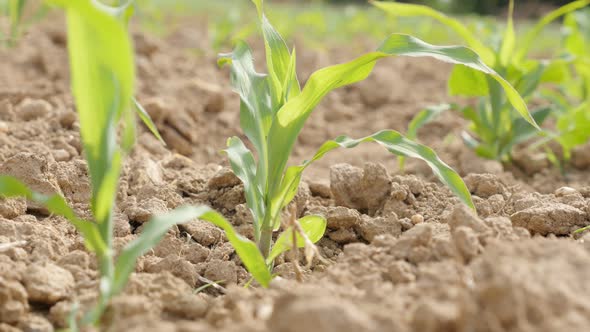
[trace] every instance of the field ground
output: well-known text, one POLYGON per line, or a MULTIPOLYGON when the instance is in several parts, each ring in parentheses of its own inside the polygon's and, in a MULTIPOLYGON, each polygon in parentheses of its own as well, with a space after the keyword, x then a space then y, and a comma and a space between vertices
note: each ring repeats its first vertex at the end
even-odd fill
MULTIPOLYGON (((479 217, 459 205, 456 198, 436 181, 427 165, 410 159, 403 174, 399 170, 395 158, 375 144, 333 153, 310 168, 296 198, 298 214, 320 213, 328 219, 328 231, 318 245, 325 262, 315 261, 306 271, 306 282, 296 283, 289 254, 274 269, 280 276, 269 289, 241 287, 250 279, 220 229, 198 220, 173 229, 153 251, 141 259, 124 293, 113 300, 102 325, 109 331, 381 331, 433 332, 438 331, 588 331, 590 315, 590 235, 573 239, 571 231, 590 224, 590 144, 578 149, 565 176, 544 160, 525 152, 517 153, 513 167, 477 158, 457 137, 465 121, 455 113, 446 113, 420 131, 419 137, 462 175, 473 194, 479 217), (213 287, 194 291, 205 284, 199 276, 221 283, 227 294, 213 287)), ((187 20, 158 37, 137 28, 133 35, 137 52, 138 98, 154 119, 168 146, 162 145, 143 127, 136 148, 126 162, 117 199, 116 248, 134 239, 150 216, 186 204, 207 204, 223 213, 245 236, 251 232, 251 219, 246 211, 242 185, 229 170, 221 153, 228 136, 239 135, 238 99, 229 86, 228 70, 217 68, 207 25, 187 20)), ((52 16, 32 27, 14 49, 0 50, 0 173, 17 176, 39 192, 63 194, 81 216, 89 216, 90 185, 79 139, 77 118, 70 93, 63 19, 52 16)), ((96 262, 84 249, 83 241, 68 222, 23 199, 0 200, 0 243, 23 241, 22 245, 0 251, 0 331, 50 331, 64 327, 74 301, 84 309, 96 300, 98 283, 96 262)), ((445 84, 451 67, 429 60, 399 58, 384 61, 367 81, 332 93, 317 108, 299 139, 292 162, 308 159, 325 140, 344 134, 357 138, 386 128, 404 131, 413 115, 426 106, 448 101, 445 84)), ((330 45, 321 50, 298 47, 300 77, 307 77, 314 69, 349 59, 375 46, 371 39, 349 45, 330 45)), ((263 59, 261 44, 254 45, 257 59, 263 59)))

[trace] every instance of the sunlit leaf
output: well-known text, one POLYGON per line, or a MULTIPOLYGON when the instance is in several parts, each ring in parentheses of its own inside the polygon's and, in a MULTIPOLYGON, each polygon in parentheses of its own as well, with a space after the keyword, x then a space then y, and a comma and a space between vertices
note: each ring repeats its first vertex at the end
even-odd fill
POLYGON ((256 6, 258 11, 265 44, 267 68, 269 75, 273 99, 273 111, 276 111, 281 105, 280 97, 285 95, 290 88, 292 96, 298 94, 299 84, 297 78, 293 71, 290 71, 294 57, 292 57, 284 40, 271 24, 263 12, 263 1, 253 0, 256 6))
POLYGON ((115 157, 117 148, 116 139, 116 129, 123 112, 129 111, 134 87, 134 64, 132 47, 125 23, 117 17, 97 6, 92 1, 75 1, 53 0, 52 3, 58 3, 66 9, 68 29, 68 45, 72 86, 80 121, 80 130, 93 187, 93 209, 100 219, 107 218, 116 190, 119 168, 118 161, 115 157), (99 202, 100 198, 108 201, 99 202))
POLYGON ((452 96, 464 96, 468 97, 481 96, 487 96, 489 92, 485 74, 462 65, 455 65, 452 70, 448 83, 449 94, 452 96))

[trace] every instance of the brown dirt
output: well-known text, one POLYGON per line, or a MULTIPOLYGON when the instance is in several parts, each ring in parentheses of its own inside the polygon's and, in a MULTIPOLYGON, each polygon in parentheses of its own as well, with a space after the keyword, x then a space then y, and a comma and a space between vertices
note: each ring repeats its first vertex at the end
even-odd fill
MULTIPOLYGON (((103 329, 110 331, 441 331, 586 331, 590 323, 590 234, 578 239, 568 236, 572 230, 590 224, 590 183, 587 179, 589 148, 581 148, 575 157, 577 169, 570 169, 566 178, 548 167, 504 169, 500 163, 478 159, 455 137, 465 122, 455 114, 447 113, 419 132, 422 141, 434 147, 444 160, 461 172, 474 196, 479 217, 462 207, 449 191, 437 183, 426 166, 409 160, 406 175, 401 175, 392 156, 373 145, 332 154, 312 168, 296 199, 299 214, 321 213, 329 220, 326 235, 319 243, 320 251, 329 263, 314 261, 303 283, 294 282, 293 264, 288 257, 280 257, 275 272, 280 274, 269 289, 241 287, 250 278, 220 230, 199 219, 171 230, 160 244, 140 260, 124 293, 113 300, 104 318, 103 329), (198 294, 193 291, 203 284, 199 277, 225 281, 227 295, 210 288, 198 294)), ((237 98, 230 90, 226 70, 216 69, 203 29, 183 28, 162 39, 135 33, 139 79, 138 98, 152 115, 173 153, 161 145, 143 128, 136 148, 126 163, 118 195, 115 228, 117 249, 135 238, 149 217, 184 204, 207 204, 225 214, 244 235, 251 235, 251 221, 245 209, 242 184, 228 170, 221 151, 227 136, 239 134, 237 98)), ((77 119, 69 89, 64 30, 54 19, 33 28, 14 50, 0 50, 0 173, 17 176, 38 191, 62 193, 80 215, 88 217, 90 186, 80 144, 77 119)), ((86 308, 96 300, 98 283, 96 262, 73 227, 62 218, 49 215, 43 208, 21 199, 0 200, 0 244, 22 241, 16 246, 0 252, 0 331, 50 331, 64 327, 74 301, 86 308)), ((330 94, 312 116, 298 142, 293 163, 309 157, 324 140, 343 134, 359 137, 387 127, 403 131, 412 115, 426 105, 447 101, 445 79, 451 68, 429 60, 394 59, 383 62, 366 82, 330 94)), ((308 76, 312 69, 354 57, 341 49, 318 54, 306 53, 301 47, 300 71, 308 76)))

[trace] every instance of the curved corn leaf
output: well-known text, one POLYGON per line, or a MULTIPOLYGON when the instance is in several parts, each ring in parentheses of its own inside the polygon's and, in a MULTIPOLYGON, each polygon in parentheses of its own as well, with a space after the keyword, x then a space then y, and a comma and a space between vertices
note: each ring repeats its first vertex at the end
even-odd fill
POLYGON ((225 151, 228 155, 233 172, 243 182, 247 204, 253 215, 253 221, 255 233, 255 241, 258 241, 260 234, 260 221, 264 215, 264 199, 262 191, 256 179, 256 166, 254 158, 252 154, 238 137, 231 137, 227 143, 228 148, 225 151))
POLYGON ((138 101, 134 98, 133 97, 133 101, 134 107, 138 116, 139 116, 142 121, 155 137, 164 145, 166 145, 166 143, 161 136, 156 126, 150 116, 147 112, 138 101))
MULTIPOLYGON (((463 203, 473 209, 474 207, 470 193, 460 176, 440 159, 433 150, 428 147, 408 139, 396 131, 390 130, 384 130, 363 138, 355 139, 345 136, 340 136, 334 140, 326 141, 311 159, 298 166, 292 166, 288 168, 277 191, 276 195, 272 195, 270 213, 272 213, 273 220, 278 220, 277 217, 281 209, 285 207, 294 197, 301 179, 302 173, 311 163, 321 158, 327 153, 332 150, 340 147, 345 148, 353 148, 363 142, 376 142, 383 146, 390 152, 399 156, 410 157, 420 159, 427 163, 441 182, 447 186, 463 203)), ((277 228, 276 223, 273 227, 277 228)))
POLYGON ((91 251, 96 253, 100 256, 107 251, 106 245, 102 239, 96 224, 79 219, 70 207, 69 207, 62 196, 56 194, 48 196, 32 191, 24 184, 15 178, 10 176, 4 176, 0 175, 0 195, 6 197, 23 197, 41 204, 47 208, 50 213, 64 217, 83 235, 87 248, 91 251))
POLYGON ((164 215, 153 217, 146 225, 139 238, 128 244, 120 254, 115 267, 115 276, 114 293, 121 291, 134 268, 137 258, 144 254, 157 244, 165 234, 169 228, 177 224, 185 223, 197 218, 208 221, 223 229, 228 239, 236 251, 245 266, 252 275, 262 286, 267 287, 271 279, 271 275, 266 266, 265 261, 257 247, 253 242, 243 237, 236 232, 231 225, 223 216, 206 206, 192 207, 194 206, 182 206, 164 215))
POLYGON ((267 76, 256 72, 254 66, 251 51, 247 44, 239 41, 231 54, 221 54, 218 61, 219 65, 231 64, 231 83, 235 90, 239 95, 241 100, 240 109, 240 124, 245 134, 254 146, 258 154, 258 163, 257 180, 262 188, 265 186, 268 160, 267 142, 266 138, 272 123, 273 116, 271 108, 271 99, 267 76))
MULTIPOLYGON (((438 105, 432 106, 427 107, 414 116, 408 125, 408 129, 405 136, 411 140, 416 140, 418 130, 435 119, 443 112, 447 111, 451 109, 451 105, 447 104, 442 104, 438 105)), ((398 156, 398 163, 399 167, 402 171, 404 168, 405 160, 405 156, 398 156)))
POLYGON ((442 24, 454 30, 467 44, 471 48, 480 55, 486 64, 493 65, 496 59, 495 53, 490 48, 486 46, 473 34, 471 30, 464 25, 459 21, 429 7, 424 5, 423 5, 377 1, 371 1, 372 4, 381 9, 394 16, 407 17, 425 16, 436 20, 442 24))
MULTIPOLYGON (((315 243, 321 239, 325 232, 327 223, 326 219, 320 216, 313 215, 309 215, 301 218, 297 221, 303 231, 311 242, 315 243)), ((267 264, 271 264, 280 254, 293 248, 293 228, 290 228, 282 232, 275 243, 267 260, 267 264)), ((305 240, 301 235, 297 233, 296 236, 297 247, 301 248, 305 247, 305 240)))
POLYGON ((457 64, 461 64, 484 73, 496 80, 506 93, 507 98, 519 113, 534 126, 537 126, 529 113, 525 102, 511 85, 493 70, 484 64, 477 54, 468 48, 459 46, 437 46, 429 44, 411 36, 400 34, 394 34, 387 38, 378 51, 366 54, 350 62, 321 69, 312 74, 308 80, 300 95, 288 101, 278 112, 269 132, 268 141, 273 143, 269 148, 269 177, 268 182, 272 198, 276 190, 294 143, 306 120, 316 106, 327 93, 339 87, 355 83, 364 79, 370 74, 377 60, 390 56, 432 57, 442 61, 457 64))
POLYGON ((549 24, 560 17, 574 11, 590 5, 590 0, 578 0, 565 5, 547 14, 536 23, 533 28, 529 30, 516 50, 513 60, 515 63, 519 63, 524 60, 532 45, 538 37, 542 30, 549 24))

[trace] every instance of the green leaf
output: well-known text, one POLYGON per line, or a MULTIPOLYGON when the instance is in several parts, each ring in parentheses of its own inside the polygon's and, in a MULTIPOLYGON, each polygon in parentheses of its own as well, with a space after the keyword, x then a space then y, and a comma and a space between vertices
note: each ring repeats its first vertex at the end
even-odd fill
POLYGON ((474 207, 470 193, 460 176, 440 159, 432 149, 408 139, 397 132, 392 130, 384 130, 363 138, 357 139, 353 139, 346 136, 340 136, 334 140, 326 141, 311 159, 298 166, 292 166, 288 168, 276 194, 272 195, 271 208, 270 212, 276 221, 279 212, 284 207, 293 199, 300 181, 302 172, 312 163, 321 158, 327 153, 332 150, 340 147, 345 148, 352 148, 363 142, 376 142, 395 155, 420 159, 427 163, 441 182, 447 186, 463 203, 473 209, 474 207))
MULTIPOLYGON (((572 54, 579 56, 585 56, 589 53, 589 49, 582 29, 586 29, 590 28, 590 24, 587 23, 588 27, 581 26, 577 19, 578 16, 574 13, 570 13, 564 19, 563 30, 565 35, 566 35, 564 44, 567 51, 572 54)), ((585 16, 581 15, 579 17, 583 18, 585 16)))
POLYGON ((513 53, 516 43, 516 39, 513 20, 514 6, 514 0, 510 0, 509 3, 508 19, 502 42, 500 49, 500 62, 502 66, 506 67, 511 61, 511 57, 513 53))
POLYGON ((153 217, 146 225, 139 238, 130 243, 124 248, 117 261, 115 269, 115 277, 114 292, 115 294, 121 291, 126 283, 129 274, 133 271, 137 258, 144 254, 157 244, 166 233, 169 228, 177 224, 185 223, 197 218, 208 221, 223 229, 228 239, 236 251, 243 263, 251 274, 262 286, 267 287, 271 279, 271 275, 267 268, 265 261, 255 244, 249 240, 236 233, 230 223, 221 215, 208 207, 204 206, 195 207, 191 206, 182 206, 164 215, 153 217))
POLYGON ((301 90, 297 76, 296 71, 296 51, 294 48, 291 55, 291 59, 288 70, 288 75, 285 80, 284 84, 284 88, 282 100, 283 103, 287 101, 291 98, 293 98, 300 94, 301 90))
POLYGON ((253 215, 253 221, 255 241, 258 241, 260 234, 260 222, 264 215, 265 208, 263 199, 264 199, 262 191, 256 179, 256 164, 252 154, 238 137, 233 137, 228 139, 226 152, 229 158, 232 169, 235 175, 241 180, 244 185, 244 190, 247 204, 253 215))
MULTIPOLYGON (((447 111, 451 109, 451 105, 447 104, 440 104, 442 105, 431 106, 427 107, 414 116, 408 125, 408 129, 405 136, 410 140, 416 140, 418 130, 435 119, 443 112, 447 111)), ((405 156, 398 156, 398 162, 399 168, 403 170, 405 162, 405 156)))
MULTIPOLYGON (((325 232, 327 223, 326 219, 320 216, 312 215, 308 215, 299 219, 298 222, 302 230, 313 244, 321 239, 325 232)), ((280 254, 293 248, 293 228, 289 228, 280 235, 275 243, 266 262, 270 265, 280 254)), ((302 248, 305 247, 305 240, 300 234, 296 233, 296 243, 298 248, 302 248)))
POLYGON ((41 204, 47 208, 50 213, 64 217, 83 235, 86 245, 89 250, 101 255, 107 251, 106 245, 102 239, 98 230, 95 224, 79 219, 70 207, 68 206, 63 197, 56 194, 50 196, 37 193, 31 190, 24 184, 13 177, 0 175, 0 195, 7 197, 23 197, 41 204))
POLYGON ((288 101, 277 113, 269 133, 268 142, 274 142, 269 147, 269 178, 268 182, 272 198, 276 191, 295 141, 305 122, 315 107, 327 93, 339 87, 351 84, 365 79, 372 70, 377 60, 390 56, 432 57, 442 61, 464 65, 487 74, 499 83, 505 91, 508 99, 519 113, 532 124, 536 126, 534 120, 529 113, 525 102, 511 85, 494 71, 483 63, 477 54, 468 48, 457 46, 434 46, 411 36, 400 34, 394 34, 387 38, 378 51, 366 54, 350 62, 321 69, 312 74, 308 80, 300 95, 288 101))
POLYGON ((524 60, 530 49, 530 48, 546 25, 547 25, 560 17, 571 12, 590 5, 590 0, 578 0, 565 5, 547 14, 536 23, 533 28, 529 30, 516 50, 513 61, 518 63, 524 60))
POLYGON ((464 96, 469 97, 482 96, 486 96, 489 94, 487 80, 484 73, 472 69, 462 65, 455 65, 452 70, 448 83, 449 94, 452 96, 464 96))
POLYGON ((495 55, 493 51, 482 43, 472 32, 472 31, 456 19, 450 17, 427 6, 422 5, 377 1, 371 1, 371 3, 377 7, 382 9, 391 15, 403 17, 417 17, 422 16, 429 17, 454 30, 467 44, 471 48, 480 55, 485 63, 490 65, 494 65, 495 59, 495 55))
POLYGON ((556 127, 559 129, 559 134, 557 140, 561 145, 564 151, 564 158, 569 159, 571 151, 576 146, 586 143, 590 138, 590 102, 585 102, 577 107, 569 110, 566 113, 559 116, 556 127))
POLYGON ((124 23, 109 12, 89 1, 73 1, 55 0, 50 2, 64 6, 67 14, 68 32, 68 44, 73 91, 80 120, 80 129, 93 189, 92 202, 93 212, 100 215, 99 219, 108 218, 109 213, 104 213, 105 205, 109 207, 116 192, 116 179, 113 186, 113 178, 118 178, 119 162, 115 157, 118 148, 115 140, 117 124, 123 112, 129 111, 134 85, 134 63, 131 43, 124 23), (105 203, 98 199, 108 199, 105 203))
POLYGON ((290 89, 294 96, 297 94, 299 89, 297 78, 290 69, 295 59, 291 55, 285 42, 278 32, 276 31, 263 12, 263 1, 253 0, 257 8, 265 43, 267 69, 269 74, 271 87, 272 91, 271 96, 276 99, 273 102, 273 111, 276 111, 282 104, 278 98, 286 94, 286 91, 290 89))
POLYGON ((157 128, 150 116, 147 112, 138 101, 134 98, 133 97, 133 102, 137 115, 139 116, 142 121, 155 137, 164 145, 166 145, 157 128))
POLYGON ((26 2, 25 0, 10 0, 8 6, 10 17, 10 26, 11 33, 10 38, 14 39, 18 37, 19 31, 19 26, 21 22, 24 6, 26 2))
POLYGON ((256 72, 254 66, 251 51, 247 44, 239 41, 234 50, 231 54, 221 54, 218 61, 219 65, 231 64, 231 83, 235 90, 239 95, 241 100, 240 109, 240 121, 241 127, 245 134, 254 146, 258 154, 258 163, 257 180, 262 189, 265 187, 268 161, 267 136, 273 120, 273 116, 271 108, 271 99, 267 76, 256 72))

